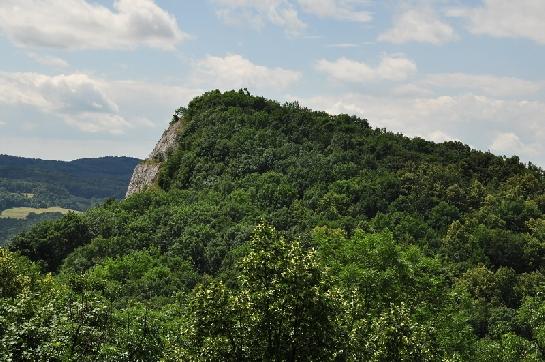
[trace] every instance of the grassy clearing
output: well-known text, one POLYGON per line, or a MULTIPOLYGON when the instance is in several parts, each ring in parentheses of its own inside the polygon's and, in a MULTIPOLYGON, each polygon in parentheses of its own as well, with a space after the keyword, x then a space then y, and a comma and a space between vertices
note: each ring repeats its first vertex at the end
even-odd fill
POLYGON ((40 214, 45 213, 60 213, 65 214, 71 211, 76 212, 78 211, 59 207, 40 208, 24 207, 15 207, 17 208, 6 209, 0 213, 0 218, 9 218, 22 219, 26 219, 30 213, 40 214))

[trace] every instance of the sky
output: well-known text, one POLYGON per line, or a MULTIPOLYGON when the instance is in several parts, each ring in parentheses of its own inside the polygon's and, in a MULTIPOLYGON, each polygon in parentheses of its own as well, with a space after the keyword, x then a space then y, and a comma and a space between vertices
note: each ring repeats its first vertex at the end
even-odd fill
POLYGON ((167 126, 175 109, 186 105, 192 98, 212 89, 224 90, 246 88, 252 93, 285 102, 297 100, 303 106, 332 113, 348 113, 367 118, 372 126, 438 142, 458 140, 478 149, 501 155, 519 155, 522 161, 545 166, 545 0, 533 0, 165 0, 0 0, 0 154, 63 160, 110 155, 125 155, 145 158, 167 126))

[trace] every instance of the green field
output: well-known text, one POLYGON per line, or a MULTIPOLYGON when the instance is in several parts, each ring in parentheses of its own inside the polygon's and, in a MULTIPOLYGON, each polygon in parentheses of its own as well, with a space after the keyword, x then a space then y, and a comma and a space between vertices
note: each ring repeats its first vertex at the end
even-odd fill
POLYGON ((78 212, 78 211, 73 210, 60 207, 39 208, 25 207, 16 207, 14 208, 6 209, 0 213, 0 218, 9 218, 22 219, 26 219, 30 213, 40 214, 45 213, 60 213, 65 214, 71 211, 78 212))

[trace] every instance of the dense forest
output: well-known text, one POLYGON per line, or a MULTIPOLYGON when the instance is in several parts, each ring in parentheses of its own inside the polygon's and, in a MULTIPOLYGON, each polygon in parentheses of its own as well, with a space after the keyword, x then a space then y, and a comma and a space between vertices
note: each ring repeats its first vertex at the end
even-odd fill
MULTIPOLYGON (((124 157, 106 157, 91 159, 80 159, 68 162, 25 158, 4 155, 0 155, 0 213, 4 210, 19 207, 39 208, 58 207, 82 211, 109 198, 115 198, 120 199, 124 197, 128 181, 135 166, 139 160, 134 158, 124 157)), ((19 232, 42 220, 61 217, 60 213, 38 215, 32 214, 23 219, 7 218, 0 218, 0 245, 19 232)))
POLYGON ((0 355, 4 360, 93 361, 540 361, 545 360, 545 173, 538 167, 521 163, 517 157, 506 158, 475 150, 459 142, 434 143, 372 128, 367 120, 347 115, 332 115, 303 108, 297 102, 281 104, 242 91, 208 92, 176 111, 172 122, 184 122, 176 147, 163 162, 157 184, 122 201, 110 200, 81 214, 70 213, 58 220, 43 222, 17 237, 0 254, 0 355))

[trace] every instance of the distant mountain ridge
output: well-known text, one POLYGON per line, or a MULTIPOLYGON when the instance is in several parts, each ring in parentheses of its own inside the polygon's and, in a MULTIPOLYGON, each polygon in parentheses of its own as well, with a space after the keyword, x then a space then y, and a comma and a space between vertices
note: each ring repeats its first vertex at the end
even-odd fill
POLYGON ((5 155, 0 155, 0 178, 22 180, 28 180, 36 182, 58 182, 67 188, 69 192, 76 196, 87 198, 123 197, 129 177, 139 160, 135 158, 110 156, 97 158, 85 158, 69 161, 46 160, 5 155), (79 182, 84 180, 85 187, 74 187, 79 182), (98 184, 86 181, 100 181, 98 184), (112 195, 112 190, 116 191, 112 195))
MULTIPOLYGON (((111 156, 96 158, 85 158, 69 161, 44 160, 35 158, 27 158, 2 154, 0 158, 0 212, 18 207, 36 208, 60 207, 67 209, 83 211, 96 204, 109 198, 121 199, 124 195, 132 172, 140 159, 128 157, 117 157, 111 156)), ((11 218, 4 213, 0 220, 0 245, 4 243, 9 237, 23 230, 28 226, 45 219, 57 218, 61 214, 53 214, 31 215, 24 219, 17 219, 11 218)))

